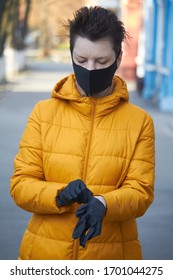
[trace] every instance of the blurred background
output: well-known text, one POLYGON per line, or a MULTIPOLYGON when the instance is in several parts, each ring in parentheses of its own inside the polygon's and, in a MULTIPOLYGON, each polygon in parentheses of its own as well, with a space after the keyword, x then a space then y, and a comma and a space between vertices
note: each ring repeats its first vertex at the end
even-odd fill
POLYGON ((156 168, 155 201, 143 217, 138 219, 139 233, 145 259, 173 259, 173 174, 172 170, 173 162, 173 58, 173 0, 108 0, 104 1, 100 0, 16 0, 0 0, 0 133, 1 137, 0 144, 0 220, 1 224, 0 237, 0 259, 17 259, 18 251, 23 233, 27 225, 30 214, 15 206, 10 196, 9 189, 10 176, 12 175, 14 157, 18 150, 18 146, 29 115, 35 103, 42 99, 50 98, 54 84, 60 79, 73 71, 70 58, 68 33, 64 26, 69 18, 72 18, 75 11, 84 5, 89 6, 99 5, 109 9, 116 13, 123 22, 130 37, 123 45, 123 59, 117 73, 127 81, 130 95, 130 101, 146 110, 153 118, 155 124, 156 142, 156 168))

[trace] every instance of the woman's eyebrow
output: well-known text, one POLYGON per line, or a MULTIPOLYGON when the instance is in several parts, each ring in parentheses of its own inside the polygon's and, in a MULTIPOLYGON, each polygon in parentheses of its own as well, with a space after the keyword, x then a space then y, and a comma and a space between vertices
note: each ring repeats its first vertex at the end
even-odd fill
POLYGON ((81 58, 85 58, 85 57, 81 55, 75 54, 75 56, 81 58))
MULTIPOLYGON (((107 56, 104 56, 100 57, 95 57, 95 59, 109 59, 111 57, 107 56)), ((87 57, 77 54, 74 55, 79 58, 85 59, 87 57)))

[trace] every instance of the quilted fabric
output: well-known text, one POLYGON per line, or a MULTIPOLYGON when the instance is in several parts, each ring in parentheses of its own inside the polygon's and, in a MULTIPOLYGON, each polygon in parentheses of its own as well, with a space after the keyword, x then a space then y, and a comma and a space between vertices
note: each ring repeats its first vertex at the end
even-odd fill
POLYGON ((142 253, 137 230, 136 219, 144 214, 154 199, 154 167, 155 163, 154 148, 154 130, 152 118, 142 109, 128 102, 129 97, 125 82, 118 76, 114 76, 114 91, 111 95, 101 98, 81 97, 75 85, 75 77, 72 73, 54 86, 51 99, 41 101, 36 104, 30 116, 20 143, 20 147, 14 163, 14 173, 11 178, 11 195, 18 206, 33 214, 22 240, 20 250, 19 259, 42 259, 69 260, 76 259, 83 260, 91 259, 100 260, 105 259, 109 260, 122 259, 142 259, 142 253), (79 206, 76 202, 70 206, 57 207, 55 200, 56 194, 70 182, 78 178, 83 180, 87 186, 94 194, 103 196, 107 204, 107 210, 103 221, 101 235, 89 240, 85 248, 79 247, 79 240, 73 240, 72 236, 77 220, 75 213, 79 206))

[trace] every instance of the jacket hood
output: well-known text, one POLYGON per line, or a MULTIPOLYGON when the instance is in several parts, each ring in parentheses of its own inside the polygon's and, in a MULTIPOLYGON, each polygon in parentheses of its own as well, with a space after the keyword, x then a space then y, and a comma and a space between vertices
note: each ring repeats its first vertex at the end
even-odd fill
POLYGON ((105 114, 106 114, 119 105, 122 101, 126 101, 126 103, 129 99, 129 96, 126 83, 123 79, 118 76, 114 76, 113 80, 114 84, 114 89, 111 95, 110 95, 103 97, 96 98, 92 97, 82 97, 77 89, 76 84, 75 86, 76 79, 74 74, 73 73, 59 81, 55 86, 52 92, 52 98, 61 99, 67 100, 73 103, 73 106, 77 107, 75 106, 81 107, 81 111, 83 110, 84 115, 88 113, 86 111, 85 113, 84 105, 84 103, 86 108, 88 106, 86 105, 91 105, 92 101, 95 99, 98 105, 104 105, 99 109, 103 110, 104 107, 104 110, 105 114))

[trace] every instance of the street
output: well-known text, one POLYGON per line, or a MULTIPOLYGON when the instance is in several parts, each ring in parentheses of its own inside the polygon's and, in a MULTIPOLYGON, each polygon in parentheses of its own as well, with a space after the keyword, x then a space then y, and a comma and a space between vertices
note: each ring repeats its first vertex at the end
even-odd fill
MULTIPOLYGON (((0 144, 0 165, 1 169, 0 174, 0 219, 1 223, 0 228, 0 260, 15 260, 18 256, 18 252, 21 240, 31 214, 26 212, 15 205, 10 195, 9 189, 10 177, 13 172, 13 164, 15 155, 18 151, 19 143, 29 115, 35 103, 40 100, 50 98, 54 84, 62 77, 67 76, 72 70, 71 65, 45 60, 41 61, 29 60, 27 70, 15 79, 8 85, 0 86, 0 133, 1 137, 0 144)), ((139 237, 143 250, 143 257, 147 260, 169 260, 173 259, 173 167, 173 114, 160 112, 156 105, 142 99, 133 89, 129 83, 130 93, 130 101, 143 108, 150 113, 154 120, 156 139, 156 169, 155 192, 155 200, 144 216, 137 220, 139 229, 139 237)))

